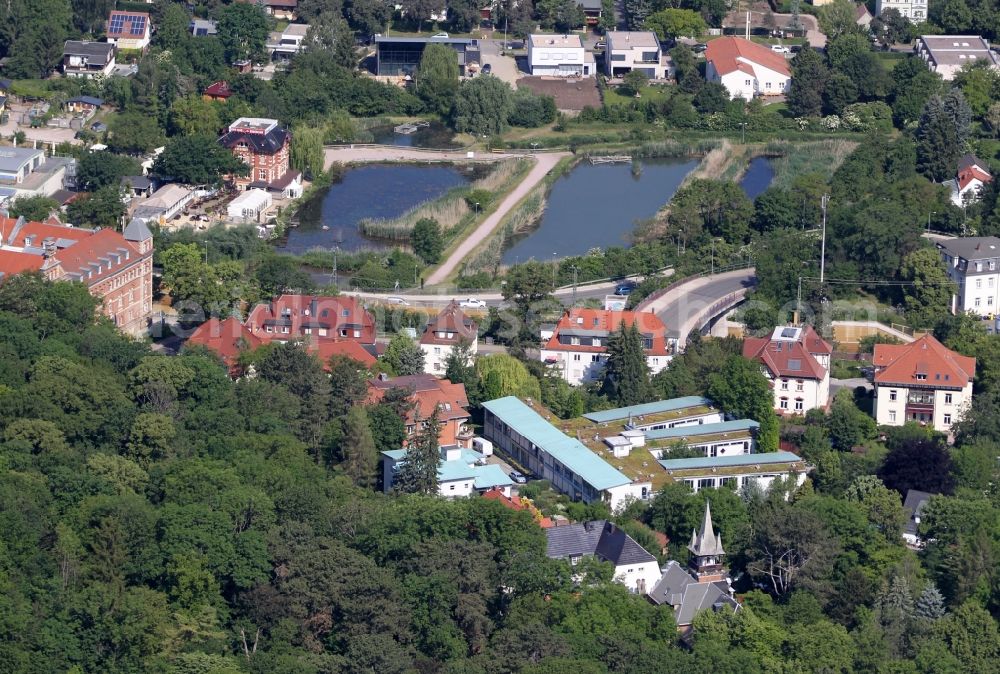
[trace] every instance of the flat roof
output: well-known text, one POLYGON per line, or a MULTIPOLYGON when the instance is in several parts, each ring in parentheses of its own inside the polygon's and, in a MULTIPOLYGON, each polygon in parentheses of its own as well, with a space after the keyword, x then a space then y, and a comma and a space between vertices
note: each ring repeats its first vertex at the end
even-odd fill
POLYGON ((596 490, 601 491, 614 487, 630 484, 632 480, 609 464, 581 442, 564 434, 521 400, 512 396, 482 403, 484 407, 509 426, 572 471, 596 490))
POLYGON ((802 458, 793 453, 785 451, 710 457, 699 457, 679 459, 667 459, 657 461, 663 468, 669 471, 676 471, 696 469, 704 469, 728 467, 737 467, 773 465, 803 462, 802 458))
POLYGON ((17 171, 27 163, 32 160, 37 156, 44 155, 44 151, 26 147, 0 147, 0 171, 17 171))
POLYGON ((583 417, 595 423, 607 423, 628 418, 675 411, 683 409, 698 407, 711 407, 711 401, 706 398, 698 396, 687 396, 678 398, 663 400, 625 407, 584 414, 583 417))
POLYGON ((680 439, 690 437, 698 437, 719 434, 735 433, 747 434, 759 427, 759 423, 749 419, 737 420, 708 424, 693 425, 648 431, 645 433, 647 440, 680 439))
POLYGON ((530 34, 530 43, 532 47, 575 48, 582 48, 583 46, 580 36, 575 34, 530 34))
POLYGON ((476 40, 468 38, 445 38, 423 37, 383 37, 375 37, 376 44, 387 43, 429 43, 460 44, 471 45, 478 44, 476 40))
POLYGON ((634 47, 637 48, 653 48, 658 49, 660 45, 655 33, 651 31, 610 31, 606 33, 607 40, 611 43, 613 48, 618 48, 622 49, 634 47))
POLYGON ((989 43, 979 35, 927 35, 919 37, 933 61, 938 65, 963 65, 971 61, 982 58, 988 59, 995 64, 998 59, 990 52, 989 43))

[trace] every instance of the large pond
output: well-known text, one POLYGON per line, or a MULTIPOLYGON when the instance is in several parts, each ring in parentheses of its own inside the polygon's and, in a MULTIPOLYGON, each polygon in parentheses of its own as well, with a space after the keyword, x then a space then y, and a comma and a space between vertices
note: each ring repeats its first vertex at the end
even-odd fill
POLYGON ((410 134, 395 133, 395 126, 383 126, 370 129, 375 144, 402 146, 419 148, 442 149, 454 149, 460 146, 453 142, 454 133, 450 128, 439 122, 430 122, 429 126, 423 127, 410 134))
POLYGON ((538 227, 507 250, 503 257, 504 264, 513 264, 531 259, 542 260, 583 254, 594 247, 627 246, 637 221, 652 217, 669 201, 685 177, 698 164, 697 160, 664 159, 643 161, 639 172, 634 172, 631 163, 594 165, 582 163, 555 183, 550 192, 546 209, 538 227))
POLYGON ((291 229, 285 239, 278 243, 278 249, 284 252, 301 253, 316 247, 330 249, 337 245, 344 252, 392 247, 389 243, 364 237, 357 229, 358 222, 365 218, 394 218, 425 201, 437 198, 452 188, 466 183, 470 176, 454 166, 428 166, 373 164, 348 170, 339 181, 305 203, 298 212, 299 226, 291 229))
POLYGON ((751 160, 745 173, 740 181, 740 185, 749 199, 753 200, 770 186, 774 176, 774 172, 769 158, 762 156, 758 156, 751 160))

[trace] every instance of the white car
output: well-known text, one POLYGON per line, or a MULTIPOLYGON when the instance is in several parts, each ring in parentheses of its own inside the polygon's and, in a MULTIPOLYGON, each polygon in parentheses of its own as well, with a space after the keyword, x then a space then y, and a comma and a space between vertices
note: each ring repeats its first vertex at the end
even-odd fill
POLYGON ((778 44, 780 45, 771 45, 771 51, 776 53, 787 54, 791 53, 791 51, 788 47, 778 44))
POLYGON ((386 303, 398 305, 409 306, 409 302, 402 298, 397 296, 390 296, 385 299, 386 303))
POLYGON ((449 39, 449 34, 446 32, 440 32, 432 36, 432 39, 449 39))
POLYGON ((482 300, 474 298, 468 298, 461 301, 460 300, 459 307, 464 308, 485 309, 487 306, 486 302, 482 300))

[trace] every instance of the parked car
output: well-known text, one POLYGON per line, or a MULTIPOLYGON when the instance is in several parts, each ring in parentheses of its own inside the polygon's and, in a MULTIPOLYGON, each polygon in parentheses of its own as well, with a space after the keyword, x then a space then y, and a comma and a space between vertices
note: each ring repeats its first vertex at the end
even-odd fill
POLYGON ((770 46, 771 51, 776 53, 787 54, 791 53, 791 50, 787 47, 779 44, 770 46))
POLYGON ((450 37, 448 33, 442 31, 432 36, 432 38, 444 39, 448 39, 450 37))
POLYGON ((527 477, 522 473, 518 471, 511 471, 509 474, 510 478, 517 484, 527 484, 527 477))
POLYGON ((482 300, 474 298, 469 298, 459 301, 459 307, 463 308, 485 309, 487 306, 486 302, 482 300))
POLYGON ((409 306, 409 302, 402 298, 397 296, 390 296, 385 298, 386 303, 407 306, 409 306))
POLYGON ((484 74, 489 74, 492 72, 492 68, 491 64, 488 63, 483 65, 481 72, 484 74))
POLYGON ((107 125, 103 123, 98 121, 91 124, 90 128, 96 132, 101 133, 107 130, 107 125))
POLYGON ((605 41, 598 41, 595 45, 594 49, 606 49, 607 45, 605 41))
POLYGON ((615 289, 615 295, 622 296, 628 296, 635 290, 636 284, 632 282, 625 282, 618 285, 615 289))
POLYGON ((707 44, 700 43, 696 44, 692 47, 692 51, 697 54, 704 53, 707 49, 707 44))

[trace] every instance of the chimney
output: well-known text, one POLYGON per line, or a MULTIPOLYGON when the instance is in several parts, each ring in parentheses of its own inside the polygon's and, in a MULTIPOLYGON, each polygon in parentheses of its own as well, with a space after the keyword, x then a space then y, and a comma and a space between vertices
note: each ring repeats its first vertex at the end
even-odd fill
POLYGON ((43 258, 48 259, 53 258, 57 251, 56 244, 55 240, 51 238, 46 238, 43 242, 43 258))

